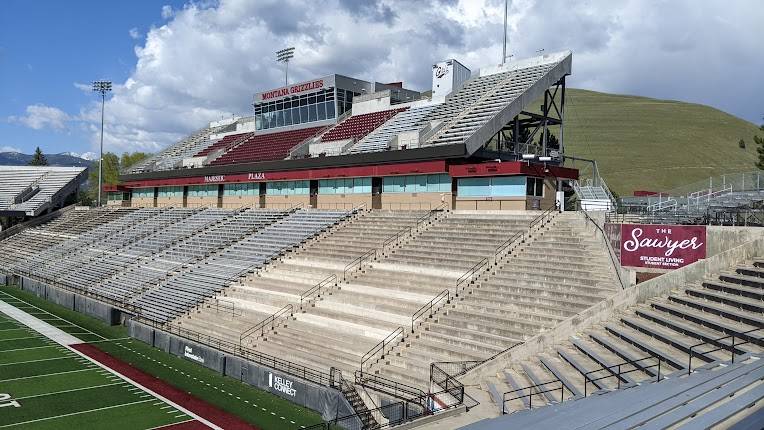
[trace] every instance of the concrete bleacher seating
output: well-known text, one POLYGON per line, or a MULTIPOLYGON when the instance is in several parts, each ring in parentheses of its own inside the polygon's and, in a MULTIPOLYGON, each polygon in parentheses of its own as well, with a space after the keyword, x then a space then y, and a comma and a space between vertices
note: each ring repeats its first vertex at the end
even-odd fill
POLYGON ((423 211, 381 211, 366 212, 357 217, 344 222, 332 230, 281 261, 270 265, 256 274, 249 276, 225 292, 225 299, 235 303, 242 313, 242 317, 221 321, 214 311, 204 311, 181 321, 183 326, 198 329, 205 327, 210 328, 218 335, 228 335, 238 341, 239 333, 255 324, 288 303, 299 303, 301 294, 329 276, 342 273, 347 264, 370 249, 380 247, 386 239, 405 228, 415 226, 418 219, 427 214, 423 211))
MULTIPOLYGON (((764 332, 751 330, 764 328, 762 293, 764 286, 764 268, 747 264, 698 284, 689 284, 665 297, 656 297, 585 332, 576 335, 533 359, 508 366, 501 374, 488 377, 483 381, 483 386, 500 409, 502 401, 498 394, 555 380, 562 381, 565 387, 563 395, 567 397, 580 396, 585 392, 583 372, 591 372, 590 380, 613 373, 604 368, 629 361, 643 360, 637 363, 622 365, 622 371, 631 370, 621 378, 621 384, 626 385, 654 380, 657 375, 657 362, 660 357, 663 375, 688 373, 689 351, 692 346, 704 342, 712 343, 693 350, 699 353, 693 360, 693 369, 711 363, 730 360, 730 349, 710 351, 722 346, 731 347, 732 339, 716 340, 733 334, 737 337, 735 355, 756 354, 764 353, 764 332)), ((615 376, 587 383, 587 391, 612 390, 619 386, 615 376)), ((534 396, 533 403, 538 406, 561 401, 558 389, 543 396, 534 396)), ((525 409, 526 405, 520 400, 512 400, 504 406, 510 411, 525 409)))
MULTIPOLYGON (((546 230, 537 233, 510 256, 491 268, 489 273, 479 278, 471 289, 433 318, 426 321, 394 356, 389 356, 374 370, 388 377, 396 376, 403 381, 409 374, 409 384, 413 383, 413 374, 419 377, 417 384, 425 390, 428 382, 430 362, 472 361, 485 359, 556 325, 567 318, 612 295, 620 288, 601 241, 595 239, 582 218, 574 213, 559 215, 546 230), (564 267, 564 274, 557 272, 564 267)), ((497 215, 488 215, 481 227, 477 217, 466 217, 451 225, 451 230, 472 232, 468 241, 443 234, 445 229, 438 234, 434 228, 425 233, 440 241, 424 241, 417 237, 418 248, 410 250, 406 257, 414 261, 416 253, 425 256, 434 254, 431 264, 447 267, 465 267, 454 260, 461 256, 472 263, 493 251, 503 238, 526 230, 529 219, 516 215, 514 220, 492 224, 488 219, 497 219, 497 215), (427 249, 438 249, 441 255, 427 249)), ((442 226, 447 226, 454 218, 449 218, 442 226)))
MULTIPOLYGON (((525 212, 510 213, 463 211, 436 215, 410 237, 406 234, 393 246, 381 249, 387 238, 416 223, 426 212, 396 211, 372 211, 345 222, 291 255, 226 290, 223 299, 235 304, 240 314, 222 318, 214 305, 176 321, 180 326, 237 342, 240 334, 289 304, 293 304, 294 315, 277 324, 275 330, 253 336, 244 343, 260 351, 313 367, 334 367, 350 373, 359 368, 365 353, 398 327, 410 328, 412 314, 446 288, 453 288, 458 278, 483 258, 493 257, 496 247, 517 232, 525 232, 536 214, 525 212), (350 262, 373 248, 380 248, 380 257, 342 283, 343 271, 350 262), (301 295, 334 274, 338 278, 329 282, 319 300, 307 304, 299 311, 301 295)), ((511 280, 511 264, 528 264, 537 254, 533 253, 497 268, 497 274, 485 282, 485 293, 481 296, 475 291, 438 317, 417 328, 417 336, 407 338, 405 346, 370 368, 384 376, 425 389, 428 382, 430 361, 484 359, 554 324, 587 304, 602 300, 618 284, 608 272, 607 258, 589 232, 582 231, 580 220, 574 217, 570 220, 561 219, 537 240, 540 254, 560 243, 562 247, 582 249, 580 260, 585 260, 573 276, 583 278, 580 283, 593 285, 581 294, 573 307, 539 297, 496 293, 491 289, 504 290, 514 282, 533 284, 537 280, 521 280, 534 269, 526 266, 518 273, 520 280, 511 280), (502 329, 491 330, 491 324, 502 329)), ((549 267, 568 262, 561 254, 551 253, 542 264, 549 267)))
POLYGON ((292 148, 307 139, 312 137, 317 133, 323 129, 323 127, 313 127, 300 129, 269 133, 257 133, 243 142, 228 151, 210 163, 212 165, 219 165, 248 162, 255 162, 277 160, 286 158, 292 148))
POLYGON ((568 429, 640 428, 659 429, 667 428, 688 429, 725 428, 761 428, 761 405, 764 398, 764 362, 761 355, 750 355, 735 363, 717 363, 689 375, 681 374, 659 383, 638 385, 612 393, 591 396, 584 399, 570 401, 539 409, 521 411, 494 419, 481 421, 461 428, 465 430, 494 430, 512 428, 557 429, 563 428, 568 429))
POLYGON ((29 216, 36 216, 48 209, 58 205, 69 195, 74 192, 85 178, 86 169, 81 167, 16 166, 0 166, 0 211, 7 211, 20 212, 29 216))
POLYGON ((351 116, 326 132, 321 136, 321 140, 325 142, 352 139, 357 140, 362 138, 383 124, 395 115, 408 109, 409 108, 399 108, 351 116))

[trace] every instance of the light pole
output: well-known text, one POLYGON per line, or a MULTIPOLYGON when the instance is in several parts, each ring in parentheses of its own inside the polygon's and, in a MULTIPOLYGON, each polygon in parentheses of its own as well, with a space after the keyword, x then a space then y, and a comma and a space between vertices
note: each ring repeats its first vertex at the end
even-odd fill
POLYGON ((102 201, 101 196, 103 181, 103 146, 104 124, 104 118, 105 96, 106 93, 112 91, 112 82, 104 80, 93 81, 92 87, 93 91, 100 93, 102 97, 101 125, 100 148, 99 164, 98 187, 98 206, 101 206, 102 201))
POLYGON ((285 64, 285 86, 289 85, 288 84, 288 64, 290 60, 294 57, 294 53, 295 47, 289 47, 276 52, 277 61, 285 64))
POLYGON ((510 0, 505 0, 504 19, 504 23, 503 30, 504 28, 503 39, 503 51, 501 65, 505 64, 507 56, 507 25, 508 5, 508 1, 510 0))

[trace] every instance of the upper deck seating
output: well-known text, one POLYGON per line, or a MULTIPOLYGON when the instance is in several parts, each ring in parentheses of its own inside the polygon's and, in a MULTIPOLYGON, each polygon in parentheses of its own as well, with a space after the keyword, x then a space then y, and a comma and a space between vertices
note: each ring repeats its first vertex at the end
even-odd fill
POLYGON ((236 145, 244 141, 253 135, 253 133, 242 133, 238 134, 227 135, 210 146, 201 151, 194 156, 197 157, 206 156, 209 154, 220 149, 227 149, 228 147, 236 145))
POLYGON ((398 113, 408 109, 409 108, 400 108, 351 116, 328 131, 320 139, 325 142, 349 139, 359 139, 365 136, 383 124, 398 113))
POLYGON ((284 159, 288 156, 290 149, 319 132, 324 127, 312 127, 301 129, 270 133, 259 133, 255 134, 245 141, 219 157, 210 163, 212 165, 219 165, 250 162, 254 162, 278 160, 284 159))
POLYGON ((361 139, 349 149, 348 153, 357 153, 383 151, 390 150, 389 143, 398 134, 404 132, 418 130, 421 126, 419 125, 421 120, 435 108, 435 105, 412 108, 398 113, 388 121, 361 139))

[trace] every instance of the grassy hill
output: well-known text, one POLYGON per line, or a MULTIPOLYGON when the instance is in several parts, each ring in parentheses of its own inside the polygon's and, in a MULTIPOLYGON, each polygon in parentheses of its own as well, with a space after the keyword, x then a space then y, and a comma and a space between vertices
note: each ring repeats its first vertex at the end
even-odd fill
MULTIPOLYGON (((569 155, 596 159, 602 176, 611 188, 622 196, 631 195, 634 190, 667 190, 713 176, 735 172, 754 171, 757 156, 753 138, 754 134, 764 135, 754 124, 708 106, 682 102, 641 97, 600 93, 586 90, 569 89, 566 94, 565 152, 569 155), (738 141, 742 138, 746 143, 746 149, 738 148, 738 141)), ((580 162, 574 165, 583 170, 586 165, 580 162)))

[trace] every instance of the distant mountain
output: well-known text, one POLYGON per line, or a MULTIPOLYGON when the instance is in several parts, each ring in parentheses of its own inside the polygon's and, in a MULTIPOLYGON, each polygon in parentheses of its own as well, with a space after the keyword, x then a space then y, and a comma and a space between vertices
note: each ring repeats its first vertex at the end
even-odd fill
MULTIPOLYGON (((60 154, 44 154, 50 166, 77 167, 87 167, 89 166, 94 162, 71 153, 62 153, 60 154)), ((31 154, 24 154, 16 152, 0 152, 0 165, 28 165, 33 157, 31 154)), ((85 153, 86 157, 91 153, 85 153)))

